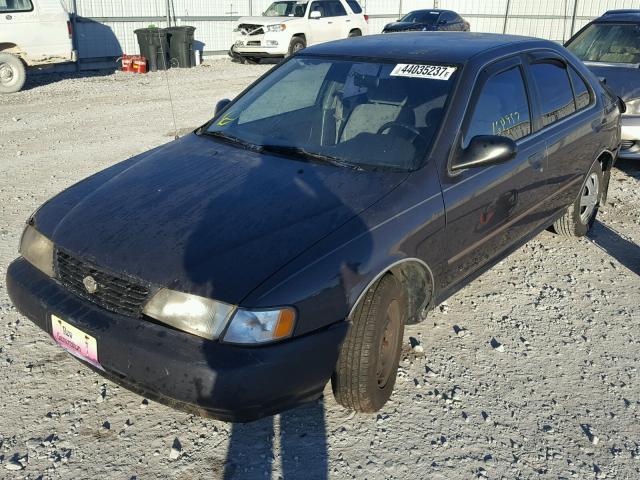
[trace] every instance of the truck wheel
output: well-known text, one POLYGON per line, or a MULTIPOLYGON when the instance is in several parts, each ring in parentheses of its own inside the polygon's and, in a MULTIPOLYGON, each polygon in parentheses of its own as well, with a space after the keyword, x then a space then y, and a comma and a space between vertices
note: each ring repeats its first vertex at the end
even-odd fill
POLYGON ((290 42, 289 48, 286 57, 293 55, 306 47, 306 43, 303 38, 299 37, 293 37, 290 42))
POLYGON ((586 235, 595 221, 598 211, 603 192, 603 172, 600 162, 595 162, 588 173, 577 198, 569 207, 564 215, 553 224, 553 230, 558 234, 566 236, 576 236, 578 237, 586 235))
POLYGON ((21 90, 26 80, 26 69, 21 59, 14 55, 6 53, 0 53, 0 93, 13 93, 21 90))
POLYGON ((342 345, 335 372, 332 377, 332 388, 337 402, 350 409, 360 412, 374 412, 380 409, 389 399, 394 387, 399 361, 406 314, 406 298, 404 290, 396 278, 390 274, 386 274, 372 286, 358 304, 351 319, 351 327, 342 345))

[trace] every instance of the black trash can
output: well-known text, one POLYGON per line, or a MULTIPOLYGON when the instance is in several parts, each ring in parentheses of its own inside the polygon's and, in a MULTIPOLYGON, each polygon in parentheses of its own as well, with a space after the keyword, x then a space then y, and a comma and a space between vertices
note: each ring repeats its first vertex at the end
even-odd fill
POLYGON ((166 29, 154 28, 144 28, 133 31, 137 37, 141 55, 147 59, 148 71, 164 70, 170 68, 168 34, 166 29))
POLYGON ((189 68, 195 65, 194 38, 195 27, 189 26, 176 26, 165 28, 168 34, 169 44, 169 55, 171 67, 185 68, 189 68))

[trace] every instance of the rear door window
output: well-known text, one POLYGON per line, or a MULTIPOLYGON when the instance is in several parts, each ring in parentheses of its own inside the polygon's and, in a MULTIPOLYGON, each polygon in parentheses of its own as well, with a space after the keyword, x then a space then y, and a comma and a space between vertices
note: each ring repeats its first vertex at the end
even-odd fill
POLYGON ((346 16, 347 12, 340 2, 336 0, 331 0, 327 2, 327 8, 328 6, 326 15, 327 17, 346 16))
POLYGON ((576 108, 578 111, 588 106, 591 102, 591 98, 588 87, 584 81, 575 70, 575 69, 569 66, 569 73, 571 78, 571 82, 573 86, 576 108))
POLYGON ((561 61, 547 62, 535 63, 530 66, 533 79, 537 87, 538 95, 540 102, 541 118, 543 127, 550 125, 570 115, 576 111, 573 93, 566 66, 561 61))
POLYGON ((464 147, 466 148, 473 137, 480 135, 493 135, 504 136, 516 140, 525 137, 531 133, 530 113, 528 99, 521 69, 518 65, 496 74, 488 79, 483 85, 474 107, 472 115, 464 136, 464 147))
POLYGON ((354 14, 358 14, 362 13, 362 9, 359 3, 355 0, 347 0, 347 2, 354 14))
POLYGON ((28 12, 33 10, 33 5, 31 0, 0 0, 0 13, 28 12))

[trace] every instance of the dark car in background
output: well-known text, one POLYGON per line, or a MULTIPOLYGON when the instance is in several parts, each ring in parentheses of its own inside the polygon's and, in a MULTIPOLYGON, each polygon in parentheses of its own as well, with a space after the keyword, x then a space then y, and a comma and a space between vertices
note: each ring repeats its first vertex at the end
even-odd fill
POLYGON ((383 33, 414 31, 470 31, 470 24, 454 11, 437 9, 414 10, 395 22, 387 24, 383 29, 383 33))
POLYGON ((589 23, 569 40, 566 45, 567 49, 581 59, 594 74, 602 79, 627 105, 622 117, 622 141, 619 156, 626 159, 640 160, 640 10, 613 10, 607 12, 601 17, 589 23))
POLYGON ((8 267, 7 290, 16 307, 70 353, 117 383, 174 407, 227 420, 250 421, 318 398, 330 380, 338 403, 359 412, 375 412, 385 404, 394 388, 405 325, 424 320, 426 313, 550 225, 559 234, 582 236, 589 230, 604 199, 619 142, 619 105, 584 65, 557 43, 532 38, 485 34, 426 32, 371 36, 332 42, 305 49, 271 70, 232 101, 220 101, 214 118, 191 134, 99 172, 48 200, 29 218, 21 240, 20 257, 8 267))

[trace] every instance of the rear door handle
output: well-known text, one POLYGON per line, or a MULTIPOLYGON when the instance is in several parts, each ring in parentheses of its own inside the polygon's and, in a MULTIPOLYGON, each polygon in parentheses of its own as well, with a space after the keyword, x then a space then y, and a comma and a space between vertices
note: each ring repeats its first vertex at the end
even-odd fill
POLYGON ((352 21, 349 19, 346 20, 347 23, 352 21))
POLYGON ((545 157, 544 153, 540 152, 538 152, 528 157, 529 164, 535 169, 539 171, 543 171, 544 167, 543 163, 545 158, 545 157))

